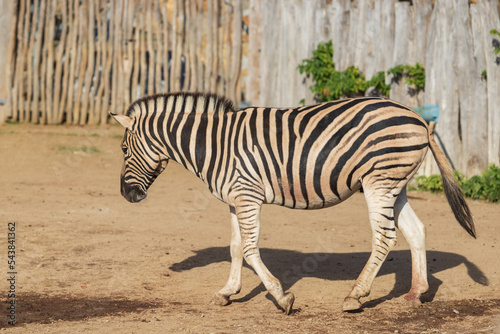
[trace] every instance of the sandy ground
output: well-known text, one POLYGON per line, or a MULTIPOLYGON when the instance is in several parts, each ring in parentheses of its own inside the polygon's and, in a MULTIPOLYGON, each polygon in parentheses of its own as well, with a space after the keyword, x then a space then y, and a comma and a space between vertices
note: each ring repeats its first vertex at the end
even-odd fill
POLYGON ((48 127, 5 125, 0 127, 0 289, 1 293, 0 330, 15 333, 63 333, 92 332, 115 333, 237 333, 241 332, 260 333, 280 332, 301 333, 500 333, 500 205, 469 200, 476 222, 479 239, 473 240, 456 222, 444 196, 410 191, 410 203, 427 227, 427 240, 430 290, 422 307, 414 308, 404 302, 402 296, 409 290, 411 274, 410 256, 407 245, 400 234, 398 246, 389 255, 374 283, 371 295, 363 300, 365 309, 357 313, 341 313, 341 304, 369 256, 371 236, 363 194, 358 194, 337 207, 314 211, 291 210, 275 206, 264 206, 262 221, 261 251, 264 261, 270 269, 296 297, 292 315, 285 316, 268 295, 254 272, 247 265, 243 270, 243 289, 228 307, 210 305, 211 296, 225 284, 229 271, 229 214, 227 206, 211 196, 202 182, 173 162, 152 187, 146 200, 138 204, 130 204, 119 194, 119 176, 122 160, 120 146, 122 128, 115 126, 101 128, 52 126, 48 127), (8 325, 9 279, 7 244, 8 222, 15 222, 16 326, 8 325))

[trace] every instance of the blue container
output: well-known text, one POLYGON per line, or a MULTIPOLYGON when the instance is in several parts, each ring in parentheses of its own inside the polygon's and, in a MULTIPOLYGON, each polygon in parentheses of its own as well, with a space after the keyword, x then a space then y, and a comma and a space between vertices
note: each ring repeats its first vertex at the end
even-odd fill
POLYGON ((439 115, 439 109, 440 111, 439 105, 423 105, 425 106, 412 108, 415 111, 427 122, 433 121, 433 122, 437 123, 439 115))

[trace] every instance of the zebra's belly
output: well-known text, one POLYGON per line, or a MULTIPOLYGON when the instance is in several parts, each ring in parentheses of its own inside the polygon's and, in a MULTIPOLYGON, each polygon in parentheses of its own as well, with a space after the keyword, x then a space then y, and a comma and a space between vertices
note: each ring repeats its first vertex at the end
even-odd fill
POLYGON ((279 205, 294 209, 320 209, 330 207, 338 204, 347 199, 355 193, 359 191, 361 187, 361 183, 357 182, 351 189, 347 187, 338 190, 339 196, 335 195, 332 190, 324 193, 322 197, 315 193, 305 195, 300 191, 289 192, 277 193, 270 186, 266 191, 266 203, 279 205))

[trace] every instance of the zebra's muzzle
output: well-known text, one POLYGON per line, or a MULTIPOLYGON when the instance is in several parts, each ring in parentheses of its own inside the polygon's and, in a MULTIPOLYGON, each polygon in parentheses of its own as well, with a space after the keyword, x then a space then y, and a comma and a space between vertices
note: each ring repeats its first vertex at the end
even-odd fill
POLYGON ((147 197, 147 193, 140 188, 139 186, 135 185, 128 185, 128 184, 124 182, 123 178, 122 177, 121 184, 121 193, 124 198, 128 201, 132 203, 136 203, 141 201, 145 198, 147 197))
POLYGON ((134 203, 140 202, 142 200, 147 197, 147 193, 145 192, 141 189, 139 187, 135 186, 135 187, 128 188, 131 189, 127 191, 122 194, 129 202, 134 203))

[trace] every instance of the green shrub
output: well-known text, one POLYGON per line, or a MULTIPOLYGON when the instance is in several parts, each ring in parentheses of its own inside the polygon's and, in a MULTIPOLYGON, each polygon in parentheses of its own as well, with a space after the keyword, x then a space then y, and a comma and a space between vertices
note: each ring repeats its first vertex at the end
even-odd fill
POLYGON ((395 82, 399 82, 401 78, 404 78, 405 83, 411 88, 413 88, 417 92, 425 89, 425 69, 419 62, 414 65, 398 65, 392 68, 387 71, 388 74, 393 74, 395 82))
POLYGON ((481 78, 485 80, 487 80, 487 71, 485 70, 484 69, 481 73, 481 78))
MULTIPOLYGON (((500 44, 498 40, 494 39, 492 42, 494 50, 494 52, 496 55, 500 54, 500 44)), ((491 34, 500 38, 500 32, 495 29, 491 29, 493 30, 490 30, 490 34, 491 34)))
POLYGON ((393 75, 395 80, 399 80, 402 78, 404 71, 404 65, 398 65, 394 67, 389 69, 387 72, 387 74, 391 74, 393 75))
POLYGON ((333 76, 329 79, 327 83, 327 87, 325 91, 328 95, 325 94, 326 101, 340 99, 338 98, 344 97, 363 96, 367 88, 367 83, 364 76, 357 67, 353 66, 349 66, 345 71, 336 71, 333 76))
POLYGON ((443 188, 441 175, 435 174, 428 176, 419 176, 416 178, 417 184, 417 190, 428 191, 432 192, 433 193, 438 193, 443 191, 443 188))
MULTIPOLYGON (((469 198, 485 200, 492 202, 496 202, 500 201, 500 167, 493 164, 491 164, 488 169, 484 170, 481 175, 476 175, 468 179, 462 174, 457 171, 455 173, 457 180, 463 191, 465 196, 469 198)), ((426 176, 420 176, 416 178, 416 190, 427 191, 435 193, 443 191, 441 175, 435 174, 428 177, 426 176)))
POLYGON ((323 102, 338 99, 343 96, 347 97, 359 95, 363 95, 366 90, 366 81, 364 75, 355 66, 351 66, 344 71, 337 71, 333 59, 334 51, 332 41, 324 43, 319 43, 317 49, 313 51, 312 57, 308 59, 304 59, 298 67, 300 73, 304 74, 308 77, 312 75, 313 85, 309 88, 315 95, 317 99, 323 102))
MULTIPOLYGON (((300 73, 312 78, 313 83, 310 87, 310 89, 318 100, 322 102, 334 100, 344 97, 364 96, 368 88, 373 87, 377 93, 384 96, 388 96, 392 85, 385 83, 385 72, 381 71, 377 72, 371 79, 367 81, 363 73, 355 66, 351 66, 343 71, 338 71, 333 60, 334 50, 332 40, 324 43, 319 43, 316 49, 314 50, 311 58, 305 59, 297 66, 300 73)), ((417 63, 416 65, 399 65, 389 70, 387 74, 393 74, 397 81, 404 76, 404 80, 409 86, 417 91, 424 89, 425 83, 425 71, 421 64, 417 63)), ((301 104, 304 104, 304 100, 301 100, 301 104)))
POLYGON ((325 94, 328 80, 335 74, 335 65, 333 61, 333 46, 331 41, 325 43, 319 43, 317 49, 313 51, 313 54, 311 58, 302 60, 302 62, 298 67, 301 74, 305 73, 308 78, 311 74, 314 84, 309 88, 321 101, 325 101, 325 94))
POLYGON ((375 74, 375 76, 370 79, 367 84, 368 87, 374 87, 381 95, 385 96, 389 96, 391 85, 385 83, 385 72, 381 71, 380 71, 375 74))
POLYGON ((500 167, 495 165, 491 164, 488 169, 484 170, 481 175, 482 176, 477 175, 472 177, 464 182, 462 186, 465 195, 473 199, 478 199, 487 200, 493 202, 498 202, 500 199, 500 167))

